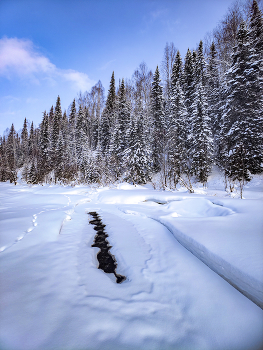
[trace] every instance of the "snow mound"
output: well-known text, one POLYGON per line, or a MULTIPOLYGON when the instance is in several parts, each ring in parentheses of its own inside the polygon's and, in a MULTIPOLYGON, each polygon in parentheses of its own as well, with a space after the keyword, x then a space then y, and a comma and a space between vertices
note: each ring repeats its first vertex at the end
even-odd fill
POLYGON ((172 211, 171 216, 176 217, 180 216, 185 217, 208 217, 225 216, 230 215, 235 213, 231 209, 215 204, 208 200, 204 198, 198 198, 194 199, 187 199, 180 201, 174 201, 168 204, 164 205, 164 210, 172 211))
POLYGON ((102 191, 98 193, 97 199, 100 203, 115 204, 137 204, 143 202, 147 202, 152 201, 160 204, 164 204, 173 200, 181 200, 185 198, 185 197, 180 196, 176 193, 168 192, 160 192, 153 190, 148 190, 141 186, 136 187, 128 184, 121 184, 125 187, 121 189, 114 189, 102 191), (133 188, 129 188, 130 185, 133 188), (133 190, 136 189, 136 191, 133 190))
POLYGON ((128 183, 124 182, 125 183, 121 183, 117 185, 117 189, 124 190, 135 190, 142 189, 146 190, 147 189, 140 185, 132 185, 128 183))

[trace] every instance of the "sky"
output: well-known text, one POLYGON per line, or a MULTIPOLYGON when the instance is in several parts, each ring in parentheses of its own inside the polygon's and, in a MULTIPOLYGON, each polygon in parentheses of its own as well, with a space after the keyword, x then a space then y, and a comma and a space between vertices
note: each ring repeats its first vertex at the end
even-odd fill
POLYGON ((123 78, 130 78, 143 60, 153 72, 161 62, 166 43, 174 43, 184 57, 188 47, 194 49, 206 33, 214 29, 232 3, 232 0, 0 0, 0 136, 13 122, 16 130, 22 129, 24 118, 33 122, 36 126, 41 122, 44 110, 49 111, 59 95, 61 99, 62 109, 67 110, 72 101, 82 92, 89 91, 100 79, 107 95, 110 80, 113 70, 117 82, 123 78))

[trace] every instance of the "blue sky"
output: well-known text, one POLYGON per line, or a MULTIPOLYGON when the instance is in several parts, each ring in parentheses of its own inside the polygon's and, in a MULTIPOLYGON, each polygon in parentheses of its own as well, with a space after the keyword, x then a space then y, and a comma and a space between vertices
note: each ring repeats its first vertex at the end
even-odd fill
POLYGON ((173 42, 184 57, 188 47, 194 48, 208 31, 212 30, 224 15, 233 0, 91 0, 0 0, 0 135, 13 121, 17 130, 21 128, 25 117, 38 125, 42 118, 42 112, 55 104, 57 96, 60 95, 63 111, 67 108, 79 92, 89 90, 100 78, 107 94, 109 82, 113 69, 117 80, 123 77, 129 79, 141 62, 145 61, 148 67, 153 70, 161 63, 166 42, 173 42))

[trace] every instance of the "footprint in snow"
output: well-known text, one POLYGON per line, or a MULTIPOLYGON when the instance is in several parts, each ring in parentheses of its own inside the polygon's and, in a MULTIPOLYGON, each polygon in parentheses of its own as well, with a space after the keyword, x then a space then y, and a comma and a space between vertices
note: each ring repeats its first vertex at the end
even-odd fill
POLYGON ((33 230, 37 225, 36 219, 37 221, 37 216, 35 213, 33 216, 32 222, 33 226, 29 228, 25 231, 24 230, 24 234, 22 234, 16 238, 14 242, 10 245, 8 246, 4 246, 0 247, 0 253, 4 251, 8 248, 9 248, 18 242, 22 240, 25 236, 27 234, 33 230))

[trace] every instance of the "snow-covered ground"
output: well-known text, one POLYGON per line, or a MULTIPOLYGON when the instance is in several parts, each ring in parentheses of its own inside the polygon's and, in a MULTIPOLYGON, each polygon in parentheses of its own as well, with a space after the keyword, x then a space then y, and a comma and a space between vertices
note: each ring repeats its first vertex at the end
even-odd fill
POLYGON ((263 306, 263 186, 262 176, 256 176, 244 189, 244 200, 233 198, 225 192, 223 182, 218 173, 210 177, 207 190, 196 184, 194 194, 189 194, 183 188, 178 191, 157 191, 147 186, 134 186, 123 184, 110 188, 93 189, 82 185, 77 187, 12 185, 0 182, 0 350, 33 350, 152 349, 219 349, 261 349, 263 345, 263 311, 258 305, 263 306), (106 274, 97 268, 98 264, 96 257, 98 249, 91 247, 96 232, 90 222, 89 211, 97 211, 106 227, 111 249, 118 263, 117 272, 127 277, 126 281, 117 285, 113 274, 106 274))

